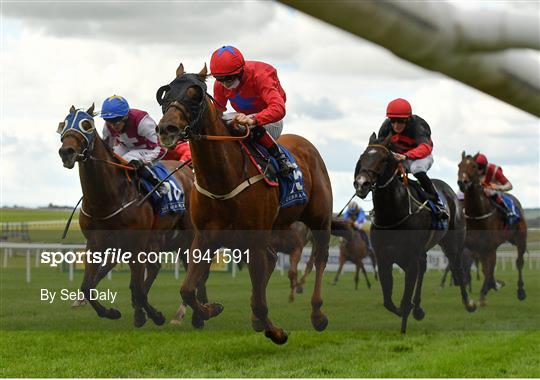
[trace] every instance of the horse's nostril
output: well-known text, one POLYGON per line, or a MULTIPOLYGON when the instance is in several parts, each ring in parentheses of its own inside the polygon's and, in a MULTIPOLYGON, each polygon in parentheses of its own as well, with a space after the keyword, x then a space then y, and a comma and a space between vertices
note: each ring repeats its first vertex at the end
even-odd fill
POLYGON ((76 152, 74 148, 70 147, 63 147, 59 149, 59 155, 62 157, 67 157, 75 154, 76 152))
POLYGON ((178 127, 174 125, 170 125, 170 124, 165 127, 165 130, 168 134, 172 134, 177 133, 178 129, 178 127))

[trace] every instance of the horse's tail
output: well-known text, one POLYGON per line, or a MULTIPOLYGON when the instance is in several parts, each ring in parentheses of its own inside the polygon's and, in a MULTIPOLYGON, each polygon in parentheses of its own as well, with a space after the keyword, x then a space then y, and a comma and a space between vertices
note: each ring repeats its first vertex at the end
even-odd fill
POLYGON ((352 225, 350 222, 335 218, 332 218, 331 225, 331 234, 333 235, 342 237, 348 240, 352 240, 353 229, 352 225))

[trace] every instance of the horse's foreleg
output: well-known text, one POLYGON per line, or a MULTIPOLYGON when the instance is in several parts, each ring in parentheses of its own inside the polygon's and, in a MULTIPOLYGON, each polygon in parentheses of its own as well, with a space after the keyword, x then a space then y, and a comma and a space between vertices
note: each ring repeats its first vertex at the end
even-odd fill
POLYGON ((196 291, 198 287, 208 274, 211 263, 209 260, 200 260, 202 252, 203 256, 206 251, 213 252, 217 249, 214 245, 204 241, 197 233, 193 242, 189 253, 187 274, 181 287, 180 292, 183 301, 193 309, 192 324, 195 328, 202 328, 204 325, 204 321, 216 316, 220 314, 223 309, 223 305, 216 303, 203 304, 196 298, 196 291), (199 255, 194 254, 196 248, 199 255))
POLYGON ((96 263, 90 263, 86 262, 85 265, 84 277, 80 289, 86 299, 95 310, 99 317, 111 319, 118 319, 122 316, 119 310, 112 308, 105 308, 99 301, 91 299, 91 290, 96 288, 97 284, 108 272, 103 269, 103 267, 96 263))
POLYGON ((526 297, 526 293, 524 287, 524 283, 522 273, 523 268, 524 264, 524 254, 526 250, 526 230, 525 233, 521 233, 518 239, 517 246, 518 252, 518 256, 516 260, 516 266, 518 270, 518 283, 517 298, 520 300, 524 300, 526 297))
POLYGON ((134 327, 142 327, 146 322, 146 316, 143 310, 143 306, 146 302, 146 294, 144 288, 144 265, 138 262, 133 262, 135 263, 130 263, 130 268, 131 276, 130 285, 132 306, 134 310, 134 327))
POLYGON ((406 330, 408 317, 412 308, 412 299, 413 293, 418 276, 419 268, 419 258, 418 254, 414 254, 414 256, 410 259, 406 268, 405 269, 405 284, 402 298, 400 306, 401 315, 402 321, 401 328, 401 332, 405 334, 406 330))
POLYGON ((449 262, 443 273, 443 275, 440 282, 440 289, 443 289, 445 285, 446 279, 447 276, 450 271, 450 264, 449 262))
POLYGON ((255 331, 260 331, 262 326, 265 332, 265 336, 269 338, 276 344, 283 344, 287 341, 288 337, 284 330, 274 325, 268 317, 268 310, 266 298, 266 288, 270 277, 277 261, 277 256, 272 252, 266 252, 266 248, 255 247, 250 250, 249 265, 249 272, 252 285, 251 307, 252 309, 252 324, 255 331))
POLYGON ((426 260, 426 253, 423 253, 418 260, 418 272, 415 290, 413 302, 413 316, 416 320, 420 321, 424 318, 425 314, 421 306, 421 295, 424 273, 425 275, 427 265, 426 260))
POLYGON ((362 260, 360 259, 359 263, 359 267, 363 274, 365 278, 368 289, 371 289, 371 284, 368 277, 367 273, 363 264, 362 260))
POLYGON ((380 283, 383 294, 384 303, 384 307, 391 312, 401 317, 401 314, 393 302, 392 298, 393 282, 392 268, 393 264, 387 259, 378 259, 379 279, 380 283))
POLYGON ((311 318, 312 325, 317 331, 321 331, 325 330, 328 324, 328 319, 321 309, 323 303, 322 296, 322 284, 324 271, 327 263, 330 235, 329 231, 320 230, 316 231, 312 229, 313 233, 313 251, 316 274, 315 284, 311 300, 312 309, 311 318))
POLYGON ((299 249, 294 249, 290 254, 290 265, 288 275, 290 283, 290 287, 289 302, 293 302, 294 300, 296 288, 298 284, 297 282, 298 268, 298 264, 300 260, 302 251, 301 247, 299 249))
POLYGON ((147 273, 147 277, 144 282, 144 289, 147 296, 149 292, 151 287, 155 280, 161 268, 161 264, 158 262, 159 263, 147 264, 146 265, 147 273))
POLYGON ((344 255, 341 251, 340 253, 339 260, 339 264, 338 269, 336 273, 335 277, 332 283, 332 285, 336 285, 338 281, 340 275, 342 271, 344 264, 346 260, 344 255))
POLYGON ((296 288, 297 295, 303 293, 303 287, 305 283, 307 278, 311 272, 313 268, 314 264, 314 260, 313 249, 312 247, 312 251, 305 268, 304 273, 299 283, 296 288))
POLYGON ((480 306, 487 306, 487 301, 486 296, 490 289, 496 287, 496 284, 494 276, 494 272, 496 261, 496 256, 495 252, 491 251, 492 252, 483 252, 480 256, 481 263, 484 276, 484 281, 481 289, 480 296, 480 306), (492 257, 495 256, 495 259, 492 257))

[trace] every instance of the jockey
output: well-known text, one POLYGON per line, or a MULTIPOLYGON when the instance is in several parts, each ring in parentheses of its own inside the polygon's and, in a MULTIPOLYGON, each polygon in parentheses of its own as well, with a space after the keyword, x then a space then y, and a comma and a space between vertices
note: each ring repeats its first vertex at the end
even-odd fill
POLYGON ((501 168, 493 163, 489 163, 485 155, 480 153, 478 153, 475 160, 477 164, 480 177, 480 181, 484 189, 486 196, 491 197, 507 217, 513 216, 513 212, 507 208, 500 193, 510 191, 513 187, 509 180, 505 177, 501 168))
POLYGON ((383 139, 390 134, 394 153, 393 151, 394 158, 398 161, 403 161, 403 166, 414 175, 422 187, 428 194, 429 198, 436 203, 436 216, 441 219, 448 219, 448 214, 440 202, 439 197, 432 182, 426 174, 434 162, 432 154, 433 144, 431 138, 431 131, 427 122, 419 116, 412 114, 412 108, 409 102, 401 97, 392 101, 388 104, 386 114, 387 118, 383 123, 378 134, 378 139, 383 139))
POLYGON ((352 222, 355 229, 360 232, 360 234, 368 247, 371 251, 372 249, 371 243, 367 233, 363 228, 364 223, 365 225, 366 219, 365 212, 356 202, 352 201, 347 209, 343 215, 343 219, 352 222))
POLYGON ((286 111, 285 107, 286 95, 279 81, 276 69, 268 64, 256 61, 245 61, 240 51, 233 46, 223 46, 215 51, 212 55, 210 63, 211 74, 215 77, 214 94, 218 109, 224 113, 228 99, 236 113, 225 114, 223 119, 236 121, 237 123, 250 126, 253 137, 259 144, 263 145, 279 164, 279 175, 286 176, 295 169, 284 152, 280 150, 276 142, 283 129, 283 121, 286 111))
POLYGON ((162 159, 165 160, 173 160, 180 161, 184 162, 191 159, 191 153, 189 143, 188 141, 180 141, 175 147, 168 150, 166 154, 162 159))
MULTIPOLYGON (((161 158, 166 154, 166 149, 161 146, 156 130, 156 122, 149 116, 147 112, 136 109, 130 109, 128 102, 121 96, 114 95, 107 98, 103 103, 101 111, 101 117, 106 121, 103 130, 103 139, 108 146, 137 170, 137 174, 148 181, 155 187, 160 181, 148 165, 161 158)), ((157 192, 161 197, 169 192, 169 183, 164 183, 158 188, 157 192)))
POLYGON ((362 228, 366 221, 365 213, 362 208, 358 206, 357 202, 352 201, 347 209, 343 215, 343 219, 353 222, 354 227, 358 230, 362 230, 362 228))

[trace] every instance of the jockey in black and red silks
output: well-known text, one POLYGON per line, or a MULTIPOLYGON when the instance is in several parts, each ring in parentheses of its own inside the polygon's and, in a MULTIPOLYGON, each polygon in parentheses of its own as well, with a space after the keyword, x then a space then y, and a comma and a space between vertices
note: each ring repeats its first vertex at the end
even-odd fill
POLYGON ((479 153, 475 160, 477 164, 480 177, 480 182, 484 189, 485 194, 493 199, 500 207, 504 212, 507 217, 513 214, 506 206, 500 193, 510 191, 513 187, 509 180, 503 174, 502 168, 492 163, 488 163, 487 157, 483 154, 479 153))
POLYGON ((430 198, 437 203, 437 217, 442 218, 448 218, 448 215, 440 203, 439 197, 433 184, 427 174, 434 161, 432 156, 433 144, 431 137, 431 131, 427 122, 419 116, 412 114, 412 108, 409 102, 401 97, 392 101, 388 104, 386 114, 387 118, 383 123, 377 136, 381 140, 391 134, 392 146, 395 159, 401 161, 406 170, 414 175, 430 198))
POLYGON ((211 74, 215 77, 216 81, 214 85, 214 97, 220 110, 224 113, 228 100, 236 112, 224 114, 224 120, 233 120, 240 124, 247 125, 251 128, 252 135, 257 142, 265 147, 272 156, 277 160, 280 167, 279 174, 286 176, 293 171, 294 167, 287 157, 279 148, 275 141, 280 135, 283 129, 283 119, 286 113, 285 105, 286 95, 281 85, 274 67, 266 63, 255 61, 245 61, 242 54, 237 48, 230 46, 223 46, 215 51, 212 55, 210 63, 211 74))

